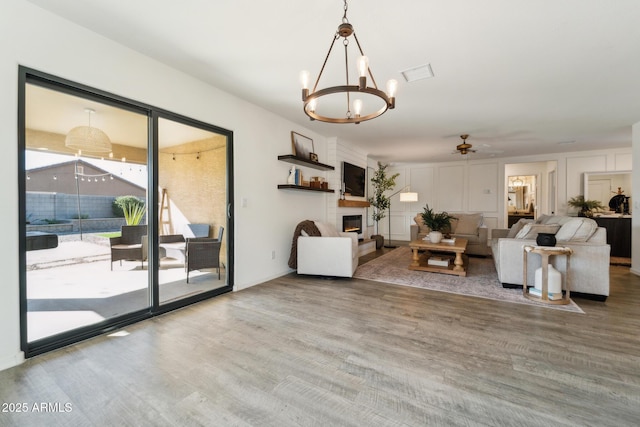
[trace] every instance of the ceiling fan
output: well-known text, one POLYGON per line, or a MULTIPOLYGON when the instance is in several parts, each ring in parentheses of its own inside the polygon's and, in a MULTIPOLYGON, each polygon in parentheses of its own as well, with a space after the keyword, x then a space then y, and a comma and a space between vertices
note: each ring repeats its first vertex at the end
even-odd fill
POLYGON ((468 143, 465 141, 469 138, 469 134, 463 134, 459 136, 463 141, 462 143, 456 146, 456 150, 453 150, 451 154, 460 154, 466 158, 468 154, 477 152, 480 153, 492 155, 502 153, 502 150, 494 150, 486 149, 491 146, 488 144, 482 144, 482 146, 479 150, 473 149, 473 145, 468 143))
MULTIPOLYGON (((474 153, 477 151, 473 149, 472 148, 472 144, 467 143, 466 140, 469 136, 468 134, 463 134, 459 136, 463 141, 463 143, 456 146, 456 150, 462 155, 465 155, 469 153, 474 153)), ((456 153, 455 150, 454 153, 456 153)))

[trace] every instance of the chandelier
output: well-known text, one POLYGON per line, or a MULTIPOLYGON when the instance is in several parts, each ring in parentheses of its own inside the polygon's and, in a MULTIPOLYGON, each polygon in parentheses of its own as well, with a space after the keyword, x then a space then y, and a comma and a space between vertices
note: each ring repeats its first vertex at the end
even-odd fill
POLYGON ((65 146, 72 149, 77 150, 81 153, 83 150, 89 152, 112 152, 112 145, 108 136, 101 130, 91 126, 91 115, 95 113, 94 109, 85 108, 85 112, 89 115, 88 126, 79 126, 70 130, 66 136, 65 141, 65 146))
MULTIPOLYGON (((302 99, 304 103, 303 107, 305 114, 314 120, 331 123, 353 123, 358 124, 364 121, 370 120, 384 114, 387 110, 395 108, 395 96, 397 88, 397 80, 388 80, 386 93, 378 88, 370 68, 368 59, 364 54, 353 28, 347 18, 348 5, 346 0, 344 0, 344 14, 340 25, 332 40, 330 47, 319 74, 311 91, 309 87, 309 79, 310 75, 308 71, 302 71, 300 75, 302 86, 302 99), (336 41, 341 38, 344 49, 344 55, 346 75, 346 84, 318 89, 318 85, 326 66, 336 41), (336 94, 344 94, 346 101, 346 113, 340 117, 336 117, 335 111, 319 112, 319 100, 323 97, 336 94), (360 56, 357 61, 358 75, 358 84, 351 85, 349 77, 349 65, 348 48, 350 35, 355 40, 360 56), (359 97, 363 96, 373 100, 372 104, 382 105, 376 111, 374 107, 363 114, 364 102, 359 97), (371 80, 372 86, 367 86, 367 75, 371 80), (355 99, 351 102, 352 93, 355 99)), ((338 101, 343 106, 337 108, 341 111, 344 106, 343 101, 338 101)), ((321 111, 330 110, 326 108, 321 111)))

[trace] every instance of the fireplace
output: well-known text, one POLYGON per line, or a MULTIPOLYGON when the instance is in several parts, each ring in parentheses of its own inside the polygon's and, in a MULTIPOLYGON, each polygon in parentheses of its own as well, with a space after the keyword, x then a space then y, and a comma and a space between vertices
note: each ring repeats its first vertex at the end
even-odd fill
POLYGON ((342 230, 345 232, 356 232, 358 235, 358 239, 361 240, 363 239, 362 220, 362 215, 346 215, 342 217, 342 221, 343 225, 342 230))

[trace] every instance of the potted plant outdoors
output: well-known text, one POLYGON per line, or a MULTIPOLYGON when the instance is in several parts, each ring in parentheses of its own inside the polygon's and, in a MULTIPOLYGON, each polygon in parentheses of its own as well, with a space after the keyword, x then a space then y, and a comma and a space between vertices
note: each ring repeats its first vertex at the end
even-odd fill
POLYGON ((125 218, 126 225, 139 225, 141 221, 146 213, 146 206, 144 201, 134 196, 129 195, 125 196, 120 196, 115 199, 113 203, 113 211, 116 216, 125 218))
POLYGON ((424 209, 424 212, 421 214, 424 224, 431 230, 428 236, 431 243, 439 243, 442 239, 444 232, 449 232, 451 229, 451 220, 458 219, 444 211, 438 213, 434 212, 427 203, 424 209))
POLYGON ((385 212, 390 208, 390 200, 384 193, 389 190, 393 189, 396 185, 395 180, 399 175, 399 172, 388 177, 386 171, 387 165, 378 162, 378 168, 374 173, 371 181, 374 191, 374 195, 368 199, 370 205, 374 207, 372 218, 375 222, 374 234, 370 237, 376 241, 376 248, 379 249, 384 245, 384 236, 378 234, 379 232, 379 221, 385 217, 385 212))
POLYGON ((605 208, 600 201, 596 200, 585 200, 584 195, 580 195, 572 198, 568 200, 567 204, 572 207, 580 209, 577 216, 593 217, 593 211, 597 209, 603 209, 605 208))

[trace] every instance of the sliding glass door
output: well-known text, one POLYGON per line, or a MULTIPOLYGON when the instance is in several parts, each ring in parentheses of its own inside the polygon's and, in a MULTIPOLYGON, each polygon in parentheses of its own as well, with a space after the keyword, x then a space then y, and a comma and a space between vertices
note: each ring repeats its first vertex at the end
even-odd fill
POLYGON ((228 247, 225 240, 228 234, 227 209, 227 136, 191 123, 160 117, 158 123, 158 197, 160 201, 158 215, 159 302, 164 304, 227 286, 227 259, 228 247))
POLYGON ((142 236, 146 236, 147 174, 148 116, 144 114, 34 84, 27 84, 25 90, 25 126, 24 175, 26 263, 26 308, 27 342, 34 343, 65 332, 94 326, 149 307, 149 278, 144 263, 142 236), (141 214, 133 220, 129 214, 135 205, 141 214))
POLYGON ((21 346, 28 357, 231 290, 233 285, 233 210, 229 202, 232 198, 232 132, 21 67, 19 100, 20 240, 21 346))

